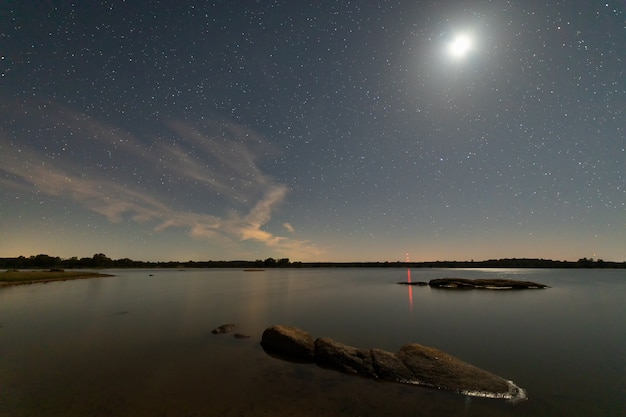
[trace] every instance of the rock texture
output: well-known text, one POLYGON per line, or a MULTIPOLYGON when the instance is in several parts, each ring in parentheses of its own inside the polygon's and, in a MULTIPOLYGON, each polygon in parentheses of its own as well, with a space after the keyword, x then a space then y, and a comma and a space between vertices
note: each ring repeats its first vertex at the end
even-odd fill
POLYGON ((377 377, 384 380, 403 383, 415 383, 415 377, 411 370, 407 367, 397 355, 393 353, 379 349, 372 349, 371 351, 372 361, 377 377))
MULTIPOLYGON (((224 324, 212 330, 213 335, 214 334, 220 334, 231 333, 234 329, 235 331, 236 325, 234 324, 224 324)), ((234 333, 233 336, 237 339, 246 339, 250 338, 250 336, 246 334, 240 333, 234 333)))
POLYGON ((493 289, 497 290, 512 289, 537 289, 550 288, 546 285, 529 281, 524 281, 505 279, 480 279, 450 278, 431 279, 428 284, 433 288, 445 288, 468 289, 493 289))
POLYGON ((261 344, 266 352, 284 359, 300 362, 313 362, 314 358, 314 341, 311 335, 303 330, 294 327, 279 325, 275 325, 266 329, 263 334, 261 344))
POLYGON ((474 391, 500 393, 506 393, 509 389, 508 381, 484 370, 462 361, 440 350, 414 343, 402 346, 397 356, 415 377, 418 382, 425 385, 457 391, 474 391))
POLYGON ((212 330, 213 335, 214 334, 218 334, 229 333, 233 331, 236 327, 236 325, 234 324, 224 324, 212 330))
POLYGON ((316 364, 320 366, 338 370, 347 373, 357 374, 362 376, 375 377, 377 376, 374 370, 370 351, 349 346, 328 338, 317 338, 314 343, 315 347, 314 355, 316 364))
POLYGON ((428 286, 428 282, 420 281, 411 282, 402 281, 396 283, 402 285, 415 286, 428 286))
POLYGON ((401 285, 418 286, 425 286, 429 285, 433 288, 454 289, 490 289, 495 290, 518 289, 537 289, 550 288, 547 285, 529 281, 524 281, 505 279, 478 279, 454 278, 441 278, 435 279, 428 282, 419 281, 415 282, 410 282, 402 281, 396 283, 401 285))
POLYGON ((309 333, 294 327, 274 325, 264 331, 261 344, 267 353, 288 360, 300 362, 313 362, 322 367, 360 376, 408 384, 418 385, 458 392, 466 395, 495 398, 502 398, 514 401, 525 399, 525 391, 508 380, 460 360, 440 350, 414 343, 402 346, 397 354, 379 349, 361 349, 347 345, 328 338, 319 338, 314 341, 309 333))

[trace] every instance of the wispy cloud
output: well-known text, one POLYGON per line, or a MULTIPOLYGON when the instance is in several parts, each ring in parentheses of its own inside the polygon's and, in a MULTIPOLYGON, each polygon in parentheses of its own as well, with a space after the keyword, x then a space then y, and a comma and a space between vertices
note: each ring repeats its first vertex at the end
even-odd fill
MULTIPOLYGON (((64 142, 64 148, 73 152, 53 152, 55 141, 46 146, 26 138, 0 136, 1 169, 5 174, 0 183, 1 189, 25 190, 70 199, 114 222, 128 219, 134 222, 150 224, 156 232, 171 228, 184 228, 191 238, 225 238, 233 243, 245 241, 257 242, 291 257, 321 253, 309 242, 279 235, 267 229, 275 211, 287 198, 288 188, 260 170, 258 158, 271 152, 271 148, 255 133, 241 126, 221 121, 202 128, 180 121, 169 121, 163 125, 164 137, 137 138, 114 127, 61 108, 47 109, 49 116, 41 118, 62 127, 55 140, 64 142), (191 204, 189 198, 195 194, 201 194, 204 205, 191 204), (155 178, 161 178, 168 183, 159 189, 155 178)), ((295 229, 286 222, 285 229, 291 233, 295 229)))

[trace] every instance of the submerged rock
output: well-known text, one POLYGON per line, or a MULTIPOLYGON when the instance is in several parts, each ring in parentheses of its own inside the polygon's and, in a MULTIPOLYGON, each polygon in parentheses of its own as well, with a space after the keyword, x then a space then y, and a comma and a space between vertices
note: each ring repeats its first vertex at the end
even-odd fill
POLYGON ((303 330, 295 327, 275 325, 266 329, 263 334, 261 344, 265 351, 270 354, 289 360, 300 362, 313 362, 314 358, 314 341, 311 335, 303 330))
POLYGON ((264 331, 261 343, 266 352, 286 360, 301 362, 314 362, 321 367, 328 368, 350 374, 390 381, 452 391, 472 396, 507 399, 513 401, 525 399, 525 391, 518 387, 514 383, 480 368, 476 367, 435 348, 423 346, 415 343, 402 346, 397 354, 379 349, 361 349, 347 345, 328 338, 319 338, 314 341, 309 333, 294 327, 274 325, 264 331))
POLYGON ((494 289, 498 290, 511 289, 537 289, 550 288, 547 285, 529 281, 523 281, 507 279, 476 279, 454 278, 441 278, 429 281, 429 285, 434 288, 473 289, 494 289))
POLYGON ((229 333, 233 331, 236 327, 236 325, 234 324, 224 324, 212 330, 213 335, 214 334, 220 334, 229 333))

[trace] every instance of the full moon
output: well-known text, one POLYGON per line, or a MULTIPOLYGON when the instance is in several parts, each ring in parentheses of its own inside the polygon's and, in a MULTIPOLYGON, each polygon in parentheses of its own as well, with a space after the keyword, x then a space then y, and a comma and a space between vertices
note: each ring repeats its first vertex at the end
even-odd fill
POLYGON ((455 59, 461 59, 465 57, 473 48, 473 44, 472 40, 469 35, 465 34, 458 34, 448 43, 447 48, 448 53, 455 59))

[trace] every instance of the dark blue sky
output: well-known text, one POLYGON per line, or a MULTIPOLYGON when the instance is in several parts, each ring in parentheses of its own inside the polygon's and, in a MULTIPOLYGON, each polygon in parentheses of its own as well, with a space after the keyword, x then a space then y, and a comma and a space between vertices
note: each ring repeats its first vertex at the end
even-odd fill
POLYGON ((408 252, 412 260, 462 260, 507 257, 534 257, 575 260, 582 257, 626 261, 626 6, 624 2, 552 1, 542 4, 508 1, 322 1, 318 2, 258 1, 187 2, 189 1, 0 2, 0 256, 47 254, 65 257, 105 252, 109 257, 152 260, 263 259, 270 256, 304 260, 402 260, 408 252), (467 39, 467 49, 454 54, 450 46, 460 35, 467 39))

